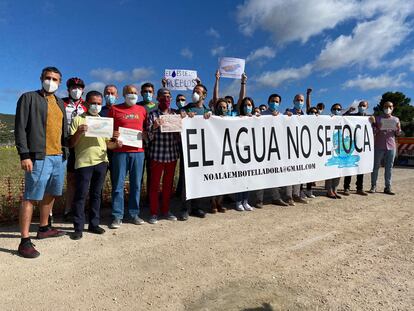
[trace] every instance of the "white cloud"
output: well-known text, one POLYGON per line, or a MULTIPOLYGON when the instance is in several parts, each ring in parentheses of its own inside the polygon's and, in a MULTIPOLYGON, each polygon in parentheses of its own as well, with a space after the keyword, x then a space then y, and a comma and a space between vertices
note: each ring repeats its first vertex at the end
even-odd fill
POLYGON ((359 88, 364 91, 368 90, 379 89, 386 89, 402 87, 410 87, 411 83, 407 82, 405 78, 407 74, 401 73, 395 76, 391 76, 387 74, 383 74, 375 77, 364 75, 358 75, 356 79, 352 79, 345 82, 343 85, 344 88, 359 88))
POLYGON ((371 67, 375 67, 379 65, 382 58, 390 52, 404 40, 411 31, 410 27, 403 17, 398 19, 396 16, 386 15, 373 20, 360 23, 354 28, 352 34, 348 36, 342 35, 337 38, 333 41, 329 42, 321 52, 316 62, 316 68, 324 70, 329 70, 357 64, 362 65, 367 65, 371 67))
POLYGON ((396 59, 389 64, 389 66, 393 68, 400 67, 407 67, 412 71, 414 71, 414 51, 413 51, 409 53, 400 58, 396 59))
POLYGON ((211 27, 206 31, 206 33, 207 35, 218 39, 219 37, 220 39, 220 35, 218 31, 211 27))
POLYGON ((251 52, 246 59, 246 61, 254 61, 260 59, 270 59, 275 57, 276 53, 275 49, 273 49, 267 46, 266 46, 264 47, 263 47, 251 52))
POLYGON ((269 71, 264 73, 259 77, 254 79, 257 83, 263 86, 273 87, 277 87, 286 82, 297 80, 304 78, 310 75, 312 71, 312 64, 306 64, 305 66, 298 68, 290 68, 282 69, 275 71, 269 71))
POLYGON ((305 44, 311 37, 320 34, 329 29, 333 29, 340 24, 352 20, 361 21, 381 15, 389 15, 391 12, 407 16, 408 14, 412 13, 414 5, 413 1, 399 0, 367 0, 363 1, 353 0, 292 0, 288 1, 280 0, 246 0, 244 4, 238 6, 237 14, 240 30, 246 35, 252 35, 257 29, 261 29, 271 33, 275 42, 283 44, 294 41, 300 41, 305 44))
POLYGON ((146 68, 135 68, 130 71, 116 71, 112 69, 108 68, 99 68, 91 70, 90 75, 95 78, 102 81, 110 83, 128 81, 140 79, 144 79, 150 77, 154 73, 152 69, 146 68))
POLYGON ((98 81, 99 82, 93 82, 89 84, 88 83, 85 87, 84 95, 86 95, 86 93, 93 90, 98 91, 102 93, 103 93, 104 88, 106 84, 98 81))
POLYGON ((225 47, 223 46, 218 46, 218 47, 211 49, 211 52, 212 56, 217 56, 223 54, 223 53, 225 49, 225 47))
POLYGON ((180 51, 180 55, 185 58, 191 59, 193 56, 193 52, 188 48, 184 48, 180 51))

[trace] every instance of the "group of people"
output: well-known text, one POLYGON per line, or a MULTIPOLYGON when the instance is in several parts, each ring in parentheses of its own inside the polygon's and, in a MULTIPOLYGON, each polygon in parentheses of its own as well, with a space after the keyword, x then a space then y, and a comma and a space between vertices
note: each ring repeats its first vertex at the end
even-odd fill
MULTIPOLYGON (((83 100, 85 85, 83 80, 75 77, 67 80, 66 85, 69 96, 62 99, 55 95, 62 79, 62 73, 55 67, 46 67, 40 72, 41 90, 23 93, 17 103, 15 125, 15 141, 25 175, 25 188, 19 217, 21 234, 21 241, 18 248, 19 255, 28 258, 35 258, 40 255, 31 241, 29 233, 34 204, 38 201, 40 217, 37 239, 63 236, 65 232, 52 228, 51 217, 55 197, 62 195, 66 171, 66 185, 64 218, 73 220, 74 230, 70 237, 76 241, 83 237, 85 222, 85 204, 89 197, 88 233, 102 234, 106 231, 100 225, 100 215, 102 191, 106 177, 109 172, 112 188, 112 221, 108 228, 115 229, 120 227, 125 218, 137 226, 145 223, 140 214, 141 187, 145 170, 150 216, 148 223, 155 224, 161 219, 186 221, 190 215, 203 218, 206 214, 201 199, 186 200, 183 161, 180 162, 177 192, 182 197, 182 207, 178 217, 169 212, 177 161, 181 159, 183 152, 180 133, 161 132, 162 115, 179 114, 182 118, 200 115, 207 119, 212 115, 235 117, 259 117, 263 115, 320 115, 324 113, 324 104, 311 105, 311 89, 307 89, 306 96, 298 94, 294 97, 292 107, 282 112, 280 108, 282 97, 275 93, 270 95, 266 104, 256 106, 254 100, 246 95, 247 76, 242 74, 239 97, 236 103, 232 96, 219 97, 220 74, 217 70, 212 100, 207 101, 207 89, 197 78, 190 102, 182 93, 176 96, 176 109, 171 109, 172 95, 163 78, 162 85, 156 92, 153 84, 144 82, 139 91, 135 85, 125 85, 122 90, 122 103, 117 104, 121 97, 116 86, 112 84, 105 86, 103 94, 94 90, 88 92, 83 100), (86 120, 88 116, 113 118, 114 132, 111 138, 97 137, 87 137, 88 126, 86 120), (142 131, 143 146, 139 147, 123 145, 119 127, 142 131), (127 215, 124 209, 124 189, 127 175, 129 179, 127 215), (159 196, 161 186, 161 205, 159 196), (138 101, 140 95, 143 101, 138 101)), ((371 178, 371 193, 375 193, 381 159, 385 159, 385 186, 384 193, 392 195, 391 182, 392 167, 395 154, 395 137, 401 133, 399 119, 392 115, 393 103, 385 102, 382 115, 370 117, 375 137, 374 168, 371 178), (381 130, 381 120, 393 118, 398 127, 394 130, 381 130)), ((308 183, 305 188, 301 184, 270 189, 273 204, 283 206, 308 203, 308 199, 315 197, 312 191, 313 183, 308 183)), ((352 115, 367 116, 368 101, 360 101, 357 112, 344 111, 340 103, 333 104, 330 109, 330 115, 352 115)), ((248 192, 235 193, 235 209, 239 211, 253 211, 248 192)), ((341 199, 337 191, 339 177, 324 181, 328 198, 341 199)), ((226 212, 223 203, 223 196, 215 196, 210 199, 209 213, 226 212)), ((262 209, 264 202, 264 189, 255 191, 254 207, 262 209)), ((367 195, 363 188, 363 175, 357 175, 357 194, 367 195)), ((345 177, 343 195, 350 195, 351 176, 345 177)))

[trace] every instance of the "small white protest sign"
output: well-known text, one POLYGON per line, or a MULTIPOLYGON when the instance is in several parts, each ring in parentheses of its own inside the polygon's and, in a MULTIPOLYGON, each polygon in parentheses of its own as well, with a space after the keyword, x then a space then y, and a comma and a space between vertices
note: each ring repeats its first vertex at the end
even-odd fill
POLYGON ((221 77, 229 78, 240 79, 245 70, 245 59, 226 57, 224 57, 219 60, 219 69, 221 77))
POLYGON ((181 90, 179 91, 192 90, 196 85, 197 71, 192 70, 174 69, 165 69, 164 79, 165 78, 167 82, 166 87, 171 90, 181 90))

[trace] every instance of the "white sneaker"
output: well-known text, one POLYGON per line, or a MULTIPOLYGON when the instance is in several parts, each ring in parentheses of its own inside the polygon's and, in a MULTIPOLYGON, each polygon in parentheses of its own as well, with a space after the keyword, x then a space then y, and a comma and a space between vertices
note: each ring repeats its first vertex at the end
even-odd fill
POLYGON ((243 207, 245 211, 253 211, 253 207, 250 206, 246 200, 244 203, 243 201, 243 207))
POLYGON ((236 202, 236 210, 239 211, 244 211, 244 205, 243 207, 242 202, 236 202))

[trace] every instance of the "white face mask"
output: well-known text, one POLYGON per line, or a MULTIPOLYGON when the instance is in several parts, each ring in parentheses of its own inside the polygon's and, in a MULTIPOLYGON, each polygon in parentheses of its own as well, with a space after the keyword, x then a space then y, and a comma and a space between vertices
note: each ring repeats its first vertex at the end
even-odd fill
POLYGON ((126 103, 128 106, 132 106, 137 103, 138 97, 138 95, 136 94, 126 94, 125 98, 126 102, 126 103))
POLYGON ((83 91, 83 90, 79 88, 75 88, 75 89, 70 90, 70 97, 75 100, 79 100, 81 98, 83 91))
POLYGON ((54 93, 58 88, 58 83, 54 81, 50 80, 45 80, 42 82, 42 86, 44 90, 48 93, 54 93))
POLYGON ((192 95, 192 102, 194 103, 198 103, 200 100, 200 95, 198 93, 194 92, 192 95))
POLYGON ((100 105, 93 104, 89 106, 88 112, 92 115, 98 115, 100 113, 102 106, 100 105))
POLYGON ((393 109, 389 108, 384 108, 384 110, 383 110, 385 114, 390 115, 392 113, 393 109))

